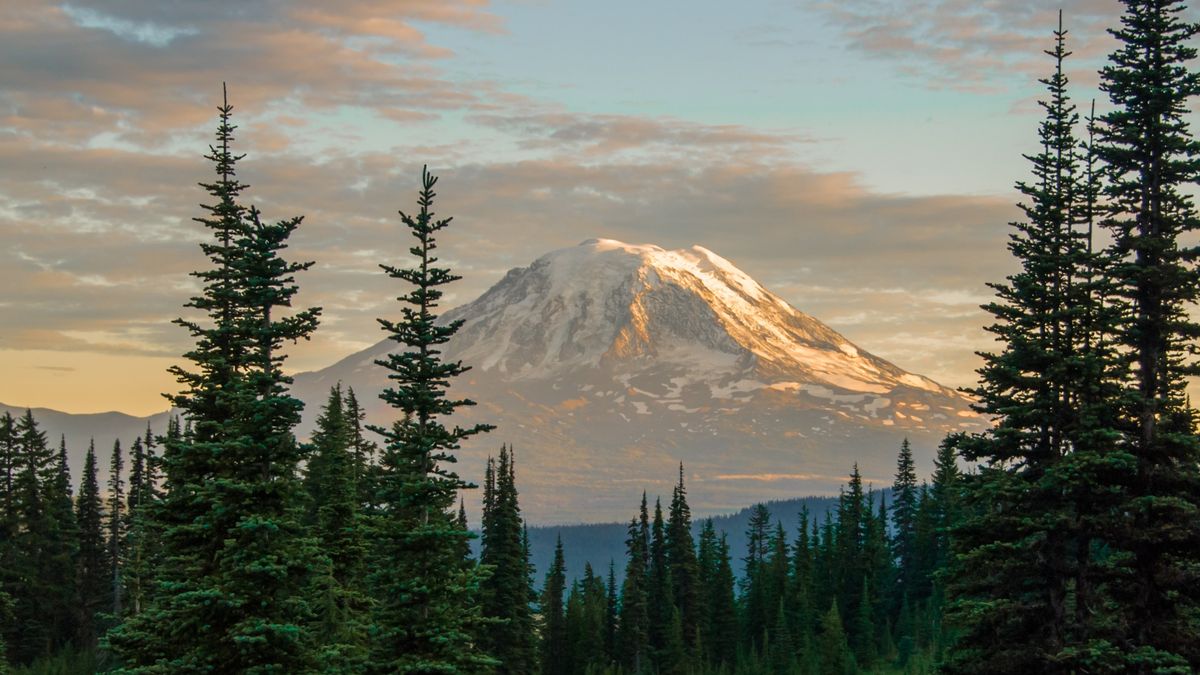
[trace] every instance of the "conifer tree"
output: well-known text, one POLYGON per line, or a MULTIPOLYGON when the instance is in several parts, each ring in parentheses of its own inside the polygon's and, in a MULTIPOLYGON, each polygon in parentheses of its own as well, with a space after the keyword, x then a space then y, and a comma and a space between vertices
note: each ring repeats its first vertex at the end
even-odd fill
POLYGON ((855 671, 854 663, 846 637, 839 612, 836 603, 831 603, 830 608, 823 616, 817 644, 817 651, 820 675, 846 675, 855 671))
POLYGON ((640 509, 640 518, 633 518, 628 527, 628 536, 626 540, 627 560, 622 591, 619 629, 621 652, 620 662, 624 668, 635 675, 648 672, 651 664, 649 649, 649 616, 647 579, 648 575, 647 512, 646 496, 643 492, 640 509))
POLYGON ((102 519, 102 503, 97 476, 97 463, 94 442, 88 448, 76 506, 76 519, 79 532, 79 539, 76 577, 78 581, 80 616, 80 633, 78 637, 80 645, 93 645, 98 633, 95 621, 97 613, 106 609, 107 602, 111 595, 110 571, 105 543, 102 519))
POLYGON ((674 489, 666 529, 666 560, 671 574, 673 602, 679 610, 684 643, 690 652, 695 650, 700 633, 701 618, 704 613, 703 603, 704 599, 700 588, 699 573, 695 547, 691 532, 692 528, 691 513, 687 500, 683 466, 681 462, 678 483, 674 489))
POLYGON ((533 593, 527 571, 529 563, 523 541, 523 528, 515 479, 515 455, 509 447, 501 446, 498 464, 489 459, 485 485, 485 502, 480 563, 491 568, 492 573, 481 582, 480 597, 483 616, 491 620, 481 627, 480 643, 483 650, 500 662, 495 672, 517 674, 530 672, 535 669, 534 627, 530 604, 533 593))
POLYGON ((349 427, 349 443, 354 459, 355 474, 354 479, 359 494, 360 506, 364 513, 372 513, 376 504, 378 467, 376 460, 379 449, 374 443, 366 437, 364 422, 366 414, 360 405, 353 388, 349 386, 345 394, 343 406, 349 427))
POLYGON ((730 548, 726 536, 723 532, 717 543, 716 554, 716 569, 708 599, 708 606, 713 618, 709 636, 705 642, 709 646, 712 662, 717 666, 733 664, 736 656, 738 627, 737 610, 735 596, 735 583, 730 548))
MULTIPOLYGON (((8 614, 8 620, 0 624, 0 643, 14 638, 15 624, 11 617, 14 609, 12 595, 20 578, 17 573, 18 550, 16 541, 19 523, 16 477, 20 468, 20 461, 14 420, 10 413, 6 412, 0 417, 0 593, 8 614)), ((6 660, 0 659, 0 664, 7 664, 6 660)))
POLYGON ((915 524, 917 504, 917 479, 910 443, 906 437, 902 442, 897 461, 897 470, 892 489, 892 506, 891 510, 893 531, 893 552, 898 568, 896 590, 898 594, 912 596, 915 592, 915 580, 918 574, 915 564, 915 524))
POLYGON ((403 415, 388 428, 372 428, 386 439, 376 490, 380 511, 376 518, 375 553, 379 560, 370 582, 377 602, 372 635, 372 668, 380 672, 419 672, 484 666, 493 662, 473 646, 471 632, 480 615, 476 596, 478 577, 473 567, 463 566, 461 550, 472 534, 454 525, 451 509, 460 490, 471 487, 450 468, 460 441, 493 428, 482 423, 466 428, 445 426, 442 420, 473 401, 446 397, 451 380, 468 370, 459 362, 443 361, 440 349, 462 325, 462 320, 440 324, 435 313, 443 293, 441 287, 460 278, 437 264, 435 235, 449 225, 452 219, 437 219, 432 210, 437 179, 423 168, 417 215, 399 214, 416 243, 408 250, 416 259, 413 269, 381 265, 389 277, 413 286, 398 298, 403 304, 399 321, 378 319, 389 338, 404 350, 375 362, 386 370, 390 385, 379 396, 403 415))
MULTIPOLYGON (((136 440, 131 450, 132 458, 129 493, 127 502, 129 523, 126 546, 126 561, 121 577, 127 600, 124 604, 126 615, 135 615, 141 612, 146 603, 153 584, 153 572, 159 562, 158 558, 160 534, 154 514, 162 496, 158 487, 159 460, 154 451, 156 443, 148 422, 145 436, 136 440)), ((168 421, 168 435, 173 439, 179 435, 178 419, 168 421)))
POLYGON ((12 425, 12 437, 15 444, 15 474, 13 478, 13 504, 15 523, 9 572, 12 585, 7 591, 13 602, 14 620, 6 637, 8 652, 13 663, 27 663, 38 657, 52 655, 77 634, 74 574, 74 516, 70 509, 69 482, 61 453, 53 450, 29 409, 12 425))
POLYGON ((541 619, 541 675, 567 675, 570 666, 567 639, 564 593, 566 584, 566 574, 561 535, 557 540, 552 564, 547 574, 540 601, 541 619))
POLYGON ((123 565, 123 546, 125 542, 126 522, 124 504, 125 496, 123 476, 124 458, 119 438, 114 444, 110 460, 105 529, 106 533, 108 582, 108 601, 106 611, 119 618, 122 614, 122 593, 121 572, 123 565))
POLYGON ((619 612, 620 608, 619 601, 619 593, 615 573, 615 561, 610 560, 607 581, 605 585, 607 594, 605 611, 604 642, 605 666, 611 666, 616 663, 618 656, 618 638, 619 612))
POLYGON ((218 179, 202 186, 216 201, 198 221, 210 230, 213 239, 201 245, 213 267, 195 274, 203 283, 203 292, 187 304, 207 315, 207 323, 178 319, 197 342, 186 355, 195 369, 172 368, 184 391, 170 399, 186 416, 189 427, 178 439, 169 440, 164 455, 167 486, 166 500, 155 512, 162 530, 162 559, 156 573, 162 592, 151 595, 150 606, 110 633, 109 642, 132 671, 303 671, 315 665, 314 649, 304 628, 312 615, 305 596, 317 553, 301 527, 302 492, 296 469, 305 452, 292 435, 303 404, 286 392, 291 379, 283 374, 283 342, 306 339, 316 327, 318 308, 287 313, 297 289, 294 276, 312 263, 288 263, 279 254, 302 219, 265 223, 257 209, 243 207, 238 200, 245 186, 236 179, 230 104, 221 105, 216 145, 209 147, 218 179))
POLYGON ((673 612, 676 608, 674 600, 672 576, 667 557, 666 531, 660 500, 656 499, 653 518, 650 530, 649 565, 647 581, 648 616, 648 636, 649 646, 657 669, 662 669, 668 656, 667 651, 673 612))
POLYGON ((350 444, 350 427, 343 406, 343 396, 339 385, 331 388, 327 401, 318 417, 312 439, 312 454, 306 467, 305 486, 308 496, 310 530, 317 540, 325 568, 315 581, 315 630, 321 646, 320 658, 324 672, 360 672, 365 667, 369 604, 362 585, 366 554, 365 520, 360 511, 359 495, 355 483, 355 461, 350 444))
POLYGON ((1110 443, 1115 436, 1109 402, 1093 395, 1117 374, 1117 364, 1094 333, 1111 310, 1101 306, 1087 233, 1078 228, 1089 210, 1075 130, 1080 118, 1069 98, 1063 64, 1068 55, 1061 20, 1052 50, 1047 52, 1056 65, 1051 76, 1040 81, 1046 86, 1045 117, 1039 128, 1041 152, 1029 156, 1034 182, 1018 182, 1025 221, 1014 223, 1009 249, 1022 268, 1004 283, 990 284, 999 298, 985 307, 997 320, 989 329, 1004 346, 998 354, 984 353, 977 411, 997 418, 997 425, 985 435, 951 437, 948 444, 959 446, 965 458, 987 463, 971 480, 970 503, 965 518, 954 531, 957 558, 951 568, 951 618, 962 633, 944 667, 951 672, 1005 672, 1067 666, 1078 658, 1082 667, 1097 657, 1093 650, 1106 648, 1078 625, 1067 609, 1069 599, 1082 599, 1072 586, 1093 548, 1081 527, 1095 486, 1109 483, 1125 461, 1110 443))
POLYGON ((1187 117, 1190 102, 1200 93, 1200 74, 1188 66, 1198 56, 1194 41, 1200 25, 1183 20, 1184 3, 1174 0, 1125 0, 1120 27, 1111 31, 1120 43, 1101 73, 1101 85, 1115 108, 1100 120, 1096 148, 1110 178, 1105 190, 1109 213, 1104 223, 1112 235, 1117 295, 1130 307, 1116 335, 1134 369, 1122 400, 1127 449, 1135 461, 1121 487, 1125 501, 1113 511, 1123 515, 1110 524, 1109 544, 1129 558, 1119 572, 1123 580, 1111 586, 1121 615, 1117 638, 1128 672, 1149 672, 1157 668, 1200 669, 1200 637, 1195 629, 1200 593, 1200 445, 1195 426, 1196 415, 1185 397, 1186 378, 1200 374, 1195 357, 1200 328, 1192 313, 1200 299, 1200 269, 1196 264, 1198 253, 1191 236, 1200 226, 1191 190, 1200 178, 1200 145, 1191 133, 1187 117))

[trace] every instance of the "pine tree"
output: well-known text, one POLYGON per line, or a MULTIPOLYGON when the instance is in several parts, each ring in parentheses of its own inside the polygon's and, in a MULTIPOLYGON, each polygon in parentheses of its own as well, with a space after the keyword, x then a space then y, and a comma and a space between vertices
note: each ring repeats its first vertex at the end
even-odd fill
POLYGON ((674 600, 672 576, 667 557, 666 531, 660 500, 656 499, 653 518, 650 530, 649 563, 647 583, 648 617, 648 636, 649 644, 657 670, 662 669, 668 656, 667 651, 672 615, 676 608, 674 600))
POLYGON ((12 585, 5 590, 13 601, 14 620, 5 637, 10 658, 15 663, 27 663, 38 657, 52 655, 77 634, 74 574, 74 515, 70 508, 69 482, 63 453, 53 451, 29 409, 12 426, 12 437, 15 447, 12 487, 15 528, 12 541, 11 566, 8 571, 12 585))
MULTIPOLYGON (((162 495, 159 489, 159 459, 154 452, 156 442, 148 422, 145 435, 135 441, 132 450, 129 495, 127 501, 129 523, 126 546, 126 561, 121 577, 127 600, 124 604, 126 615, 138 615, 145 606, 153 585, 154 570, 160 562, 159 553, 160 530, 155 515, 155 509, 159 507, 162 495)), ((179 436, 178 418, 168 421, 167 435, 173 440, 179 436)))
POLYGON ((379 448, 366 437, 364 422, 366 413, 360 405, 353 388, 348 386, 344 399, 343 405, 349 428, 349 443, 354 459, 355 474, 354 481, 359 493, 360 507, 363 513, 372 513, 375 509, 378 490, 378 467, 376 460, 379 448))
POLYGON ((832 603, 829 610, 824 615, 821 622, 821 628, 817 644, 817 651, 820 675, 843 675, 854 672, 855 668, 853 660, 836 603, 832 603))
POLYGON ((892 489, 892 506, 891 510, 893 530, 893 553, 898 566, 897 593, 901 596, 914 596, 917 573, 915 565, 915 525, 917 502, 917 479, 910 443, 906 437, 902 442, 897 461, 897 470, 892 489))
POLYGON ((1186 116, 1190 100, 1200 94, 1200 75, 1187 65, 1198 56, 1194 41, 1200 25, 1181 20, 1184 4, 1176 0, 1126 0, 1120 28, 1111 31, 1120 43, 1102 72, 1101 86, 1115 107, 1099 124, 1097 150, 1110 179, 1105 191, 1110 211, 1104 224, 1112 234, 1117 293, 1130 307, 1116 337, 1132 361, 1133 375, 1123 398, 1128 450, 1135 462, 1122 486, 1126 500, 1114 511, 1123 515, 1110 524, 1109 543, 1129 560, 1119 572, 1124 578, 1111 586, 1121 617, 1116 636, 1129 672, 1200 669, 1200 637, 1194 627, 1200 598, 1200 444, 1195 427, 1196 416, 1185 398, 1186 378, 1200 374, 1195 358, 1200 326, 1191 314, 1200 298, 1200 270, 1196 265, 1198 252, 1190 237, 1200 226, 1190 189, 1200 178, 1200 144, 1192 136, 1186 116))
POLYGON ((628 527, 628 536, 626 540, 627 558, 622 594, 619 628, 621 651, 620 664, 631 673, 638 675, 649 671, 651 663, 649 644, 649 615, 647 582, 648 572, 648 520, 646 496, 643 492, 640 509, 640 518, 633 518, 628 527))
POLYGON ((1046 115, 1038 130, 1042 151, 1028 157, 1035 181, 1016 185, 1027 201, 1020 205, 1026 220, 1015 223, 1008 248, 1022 267, 1004 283, 990 284, 999 298, 985 307, 997 320, 989 329, 1005 347, 998 354, 983 354, 977 411, 997 418, 997 425, 986 434, 950 438, 966 458, 986 464, 970 481, 971 489, 964 520, 954 530, 957 558, 951 568, 951 620, 962 633, 944 667, 950 672, 1007 672, 1057 667, 1085 666, 1093 657, 1084 653, 1102 646, 1077 624, 1068 608, 1079 569, 1093 553, 1088 534, 1080 526, 1095 508, 1090 494, 1122 471, 1123 459, 1110 445, 1115 433, 1105 397, 1094 396, 1116 375, 1116 363, 1096 334, 1111 310, 1101 306, 1089 236, 1077 226, 1088 218, 1090 195, 1080 167, 1080 143, 1074 136, 1079 117, 1069 98, 1063 64, 1068 55, 1060 19, 1053 50, 1047 52, 1056 65, 1051 77, 1041 80, 1049 93, 1042 105, 1046 115))
POLYGON ((164 455, 168 495, 162 507, 155 509, 162 532, 163 559, 155 572, 163 591, 151 595, 149 607, 109 634, 110 643, 133 671, 191 670, 302 671, 315 665, 314 649, 304 628, 312 614, 305 597, 316 558, 315 548, 301 528, 302 493, 297 468, 305 453, 292 434, 303 404, 286 392, 291 379, 283 374, 283 342, 307 339, 317 324, 318 308, 285 314, 298 289, 293 278, 312 263, 290 263, 279 257, 301 218, 264 224, 258 209, 243 207, 238 200, 245 186, 236 179, 230 104, 222 104, 216 144, 209 149, 219 180, 202 185, 218 203, 204 206, 207 216, 196 219, 211 231, 212 240, 201 245, 213 268, 195 273, 205 286, 187 305, 207 314, 208 323, 179 319, 197 343, 186 355, 195 369, 172 368, 184 391, 170 398, 189 420, 184 435, 168 442, 164 455))
POLYGON ((700 634, 701 621, 704 611, 695 546, 691 533, 692 525, 690 510, 687 500, 683 466, 681 462, 678 483, 674 489, 666 529, 666 561, 671 574, 673 602, 679 610, 684 643, 693 654, 700 634))
POLYGON ((121 572, 123 565, 123 550, 126 528, 126 521, 124 505, 125 496, 123 476, 124 458, 119 439, 114 442, 109 468, 109 475, 105 529, 106 533, 107 555, 106 561, 109 581, 107 611, 114 617, 122 617, 122 593, 121 572))
POLYGON ((84 646, 94 645, 98 633, 95 618, 100 611, 106 610, 111 593, 110 573, 102 520, 102 503, 97 476, 97 460, 93 441, 89 446, 87 453, 76 506, 76 519, 79 530, 77 568, 80 622, 80 632, 77 644, 84 646))
POLYGON ((758 504, 752 507, 747 532, 747 553, 744 559, 744 576, 741 582, 742 588, 741 593, 743 614, 742 627, 743 644, 749 649, 754 648, 761 650, 764 646, 761 641, 770 624, 775 599, 768 594, 768 585, 761 581, 765 575, 766 562, 770 549, 770 513, 764 504, 758 504))
POLYGON ((450 219, 436 219, 432 210, 437 179, 423 169, 418 215, 399 214, 417 243, 408 250, 417 260, 415 268, 382 267, 390 277, 414 286, 398 299, 405 304, 399 321, 378 320, 391 339, 405 350, 375 362, 386 370, 391 384, 380 397, 403 415, 388 428, 372 428, 386 439, 377 486, 380 512, 376 519, 376 554, 380 562, 370 581, 377 601, 372 640, 372 669, 381 672, 418 672, 482 666, 492 662, 472 645, 471 632, 479 614, 475 596, 478 580, 474 570, 462 566, 461 548, 471 534, 455 526, 449 513, 460 490, 472 487, 451 470, 460 441, 492 428, 488 425, 446 428, 441 419, 474 402, 445 396, 451 380, 468 370, 459 362, 442 361, 440 348, 461 327, 462 321, 438 324, 436 310, 443 286, 460 278, 437 266, 435 234, 449 225, 450 219))
POLYGON ((569 671, 569 653, 567 639, 564 594, 566 583, 566 573, 561 536, 557 540, 552 564, 547 574, 540 601, 541 617, 541 671, 542 675, 567 675, 569 671))
MULTIPOLYGON (((16 478, 21 466, 14 420, 10 413, 6 412, 0 417, 0 596, 8 619, 0 624, 0 644, 15 637, 15 623, 12 619, 14 609, 12 596, 20 579, 17 573, 19 551, 16 540, 19 526, 19 514, 16 478)), ((7 664, 6 660, 0 658, 0 664, 7 664)))
POLYGON ((531 672, 536 668, 533 622, 530 603, 533 592, 527 572, 529 562, 523 541, 524 530, 515 482, 515 454, 506 446, 501 446, 498 465, 489 458, 487 475, 485 479, 485 502, 480 563, 491 568, 492 573, 481 582, 480 597, 483 615, 492 621, 482 626, 480 642, 483 651, 501 661, 495 672, 517 674, 531 672))
POLYGON ((610 560, 606 586, 606 595, 604 638, 604 665, 611 668, 618 660, 618 640, 619 611, 620 611, 618 586, 616 582, 615 569, 615 561, 610 560))
POLYGON ((312 439, 312 453, 306 467, 305 484, 308 500, 310 532, 315 536, 323 558, 324 571, 317 577, 314 587, 316 620, 314 626, 320 649, 321 669, 326 672, 360 672, 365 667, 369 604, 362 585, 367 550, 364 518, 360 512, 359 495, 355 484, 356 466, 350 443, 350 427, 343 406, 343 396, 339 385, 331 388, 327 401, 318 417, 312 439))
POLYGON ((787 607, 789 614, 789 623, 792 627, 794 637, 799 648, 807 648, 816 623, 813 604, 814 563, 810 529, 810 516, 807 506, 802 506, 797 539, 792 548, 793 552, 790 576, 788 584, 787 607))
POLYGON ((723 533, 717 542, 716 557, 717 565, 708 600, 708 605, 713 617, 709 636, 706 642, 709 646, 712 662, 716 665, 730 665, 735 661, 737 645, 738 623, 735 595, 735 581, 732 566, 730 548, 726 537, 723 533))

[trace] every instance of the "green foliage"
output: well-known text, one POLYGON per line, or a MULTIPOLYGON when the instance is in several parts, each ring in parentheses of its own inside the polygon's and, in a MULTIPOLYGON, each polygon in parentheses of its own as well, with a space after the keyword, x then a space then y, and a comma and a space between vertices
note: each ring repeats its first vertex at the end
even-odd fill
MULTIPOLYGON (((480 563, 492 571, 481 583, 480 599, 483 615, 490 620, 481 627, 480 640, 481 649, 501 662, 495 672, 518 674, 532 672, 536 667, 536 643, 531 605, 535 597, 528 571, 530 564, 524 541, 524 530, 515 482, 515 455, 507 446, 501 446, 498 463, 489 458, 485 487, 480 563)), ((595 628, 595 635, 602 639, 608 632, 604 625, 595 628)))
POLYGON ((1099 121, 1096 148, 1109 180, 1104 190, 1108 209, 1104 224, 1112 236, 1114 294, 1128 305, 1113 336, 1133 367, 1121 397, 1123 449, 1133 457, 1114 486, 1121 497, 1113 512, 1122 515, 1104 523, 1107 544, 1113 548, 1111 593, 1117 609, 1110 637, 1129 673, 1200 668, 1200 635, 1195 628, 1200 605, 1200 440, 1196 433, 1196 414, 1186 399, 1187 378, 1200 373, 1195 357, 1200 328, 1193 314, 1200 296, 1200 270, 1193 235, 1200 225, 1192 194, 1200 173, 1200 145, 1192 135, 1187 118, 1191 102, 1200 92, 1200 73, 1187 65, 1197 57, 1195 42, 1200 26, 1183 20, 1184 4, 1175 0, 1125 0, 1121 26, 1112 32, 1119 43, 1101 74, 1101 85, 1115 108, 1099 121))
POLYGON ((348 419, 340 386, 332 388, 316 424, 312 440, 312 452, 305 469, 305 490, 308 496, 308 526, 320 549, 322 566, 310 590, 315 617, 313 628, 319 647, 319 658, 323 672, 361 672, 366 662, 370 603, 363 587, 367 549, 367 522, 360 510, 361 505, 355 480, 359 473, 351 444, 351 425, 348 419))
POLYGON ((566 584, 566 574, 561 537, 556 544, 553 562, 547 573, 540 600, 541 626, 541 675, 566 675, 570 672, 571 650, 568 638, 564 600, 564 592, 566 584))
POLYGON ((479 576, 473 565, 464 565, 462 552, 471 533, 456 525, 451 511, 459 490, 471 487, 449 468, 461 440, 491 429, 490 425, 446 428, 441 419, 474 402, 446 397, 450 381, 468 370, 459 362, 443 362, 439 349, 461 327, 461 321, 439 323, 434 312, 442 295, 441 287, 459 278, 437 265, 435 234, 449 225, 450 219, 436 219, 432 210, 437 179, 423 169, 417 216, 400 215, 416 243, 409 250, 416 259, 416 268, 382 266, 389 276, 413 287, 399 298, 403 304, 400 321, 378 320, 390 338, 404 349, 376 362, 386 370, 390 385, 380 397, 403 415, 388 428, 375 428, 386 439, 378 479, 374 561, 368 588, 376 601, 371 638, 371 670, 377 672, 451 672, 493 665, 493 660, 479 652, 471 637, 480 614, 477 599, 479 576))
POLYGON ((93 442, 87 452, 76 508, 76 519, 79 532, 76 577, 78 581, 78 589, 80 620, 80 633, 77 640, 80 645, 93 645, 98 635, 98 628, 95 622, 97 614, 105 609, 111 590, 102 519, 102 503, 97 476, 97 461, 93 442))
POLYGON ((164 500, 151 511, 161 532, 162 557, 155 571, 157 590, 148 594, 146 608, 109 633, 109 643, 131 672, 230 670, 242 672, 303 671, 316 662, 306 627, 312 612, 305 596, 317 556, 301 525, 301 489, 296 470, 305 453, 292 434, 303 404, 286 392, 291 379, 282 373, 284 342, 306 339, 316 326, 319 309, 285 313, 298 289, 293 276, 312 264, 287 262, 279 256, 301 218, 264 224, 257 209, 240 206, 238 199, 245 186, 236 180, 230 105, 221 105, 217 141, 210 154, 219 180, 202 186, 217 200, 198 221, 210 230, 213 239, 201 245, 213 266, 194 275, 204 283, 203 292, 187 305, 207 314, 208 323, 178 319, 197 342, 186 355, 195 369, 172 368, 184 390, 170 399, 186 416, 190 430, 176 437, 168 435, 163 460, 167 491, 164 500))

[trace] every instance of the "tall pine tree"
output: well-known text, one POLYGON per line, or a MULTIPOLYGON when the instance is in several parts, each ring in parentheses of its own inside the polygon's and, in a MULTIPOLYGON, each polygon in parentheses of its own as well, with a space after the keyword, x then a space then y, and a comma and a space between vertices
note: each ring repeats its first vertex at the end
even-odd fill
POLYGON ((1120 44, 1101 74, 1101 85, 1115 107, 1099 124, 1097 150, 1108 174, 1106 226, 1112 234, 1117 294, 1130 306, 1117 336, 1134 369, 1123 400, 1127 448, 1136 460, 1123 487, 1126 500, 1114 511, 1122 516, 1111 523, 1110 544, 1128 558, 1121 581, 1110 585, 1120 609, 1120 628, 1115 636, 1130 672, 1149 672, 1157 668, 1200 669, 1200 636, 1195 627, 1200 598, 1200 445, 1195 426, 1196 415, 1185 397, 1186 378, 1200 374, 1195 358, 1200 327, 1192 314, 1200 297, 1199 252, 1191 236, 1200 226, 1190 188, 1200 179, 1200 145, 1191 134, 1187 118, 1190 103, 1200 92, 1200 75, 1187 65, 1198 56, 1194 41, 1200 25, 1183 21, 1184 3, 1174 0, 1125 0, 1120 27, 1111 31, 1120 44))
POLYGON ((413 287, 398 298, 403 304, 400 321, 379 320, 388 337, 404 349, 376 362, 386 370, 390 385, 380 397, 403 415, 388 428, 376 428, 385 440, 377 494, 382 508, 376 520, 375 547, 379 562, 371 579, 372 592, 377 602, 372 631, 372 669, 378 672, 433 672, 481 667, 493 663, 474 643, 470 634, 480 614, 477 599, 478 576, 472 567, 462 565, 461 550, 471 533, 455 525, 451 512, 458 492, 470 486, 451 469, 460 441, 492 428, 481 423, 467 428, 445 426, 441 420, 473 401, 446 397, 451 380, 468 370, 459 362, 443 361, 440 349, 462 325, 462 320, 439 324, 435 311, 443 292, 440 288, 460 278, 437 264, 435 235, 450 224, 450 219, 437 219, 432 210, 437 179, 423 168, 417 215, 399 214, 416 242, 409 250, 416 260, 415 268, 382 266, 389 276, 413 287))

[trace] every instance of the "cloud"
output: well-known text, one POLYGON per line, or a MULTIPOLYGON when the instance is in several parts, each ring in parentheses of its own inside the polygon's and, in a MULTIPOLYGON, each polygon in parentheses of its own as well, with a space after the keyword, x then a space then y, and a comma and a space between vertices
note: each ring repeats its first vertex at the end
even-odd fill
POLYGON ((165 3, 141 0, 52 4, 20 0, 0 6, 0 60, 7 66, 0 90, 0 284, 0 349, 13 364, 24 349, 54 354, 138 354, 156 365, 187 348, 187 333, 171 323, 198 286, 189 272, 203 267, 199 203, 207 198, 197 184, 212 177, 205 159, 220 81, 230 79, 238 131, 239 176, 253 187, 245 195, 271 219, 305 215, 288 255, 318 263, 300 277, 299 306, 324 306, 323 324, 313 341, 290 348, 292 369, 318 368, 381 338, 375 318, 397 312, 397 290, 376 265, 405 261, 407 241, 394 212, 412 207, 422 163, 441 175, 438 210, 457 219, 442 241, 442 255, 465 280, 451 289, 445 307, 471 300, 507 271, 547 252, 597 235, 676 248, 701 244, 729 258, 800 308, 828 321, 864 347, 905 367, 957 385, 970 380, 980 316, 975 308, 985 281, 1004 278, 1010 264, 1003 243, 1013 211, 1006 198, 959 196, 908 197, 871 191, 855 173, 816 170, 803 159, 817 139, 802 131, 693 121, 679 117, 575 111, 508 90, 494 82, 457 80, 441 69, 449 51, 431 41, 429 25, 495 36, 506 28, 482 1, 456 0, 323 2, 165 3))
POLYGON ((905 76, 915 78, 931 87, 983 91, 1002 88, 1016 75, 1021 83, 1046 74, 1052 65, 1043 51, 1051 46, 1052 32, 1058 25, 1058 9, 1062 9, 1072 57, 1067 64, 1076 83, 1094 87, 1096 68, 1116 44, 1105 30, 1116 23, 1122 8, 1116 0, 1067 0, 1053 5, 1020 2, 949 0, 915 3, 892 0, 808 0, 806 6, 823 14, 830 26, 840 32, 849 48, 887 62, 905 76))
POLYGON ((392 3, 367 0, 339 2, 335 11, 324 2, 164 3, 141 0, 110 2, 74 2, 62 6, 19 0, 0 9, 0 60, 6 64, 5 81, 0 89, 0 127, 45 142, 118 142, 143 146, 161 145, 209 120, 213 96, 222 81, 233 80, 237 104, 267 117, 296 109, 335 111, 340 105, 385 111, 391 116, 419 116, 474 106, 487 108, 479 93, 488 87, 479 83, 452 83, 441 76, 434 63, 451 53, 430 43, 419 23, 436 23, 475 31, 502 32, 502 22, 476 0, 392 3))

